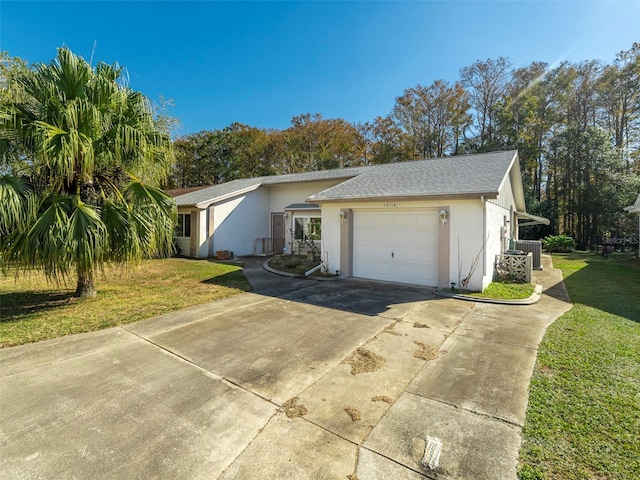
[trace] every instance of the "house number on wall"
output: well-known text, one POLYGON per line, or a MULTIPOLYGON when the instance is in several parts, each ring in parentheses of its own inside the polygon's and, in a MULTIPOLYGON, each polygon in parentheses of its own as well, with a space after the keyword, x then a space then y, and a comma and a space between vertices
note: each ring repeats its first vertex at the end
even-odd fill
POLYGON ((384 202, 383 207, 397 207, 398 205, 397 203, 393 202, 391 203, 385 203, 384 202))

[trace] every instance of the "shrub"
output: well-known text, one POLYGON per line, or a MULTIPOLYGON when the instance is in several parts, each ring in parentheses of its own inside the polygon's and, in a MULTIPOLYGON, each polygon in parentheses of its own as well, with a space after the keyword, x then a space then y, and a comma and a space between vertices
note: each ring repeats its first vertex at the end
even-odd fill
POLYGON ((291 256, 282 260, 282 265, 286 268, 294 268, 298 267, 303 263, 304 259, 299 256, 291 256))
POLYGON ((576 244, 573 238, 565 235, 557 235, 553 236, 548 236, 541 240, 545 251, 552 253, 566 253, 574 251, 576 247, 576 244))

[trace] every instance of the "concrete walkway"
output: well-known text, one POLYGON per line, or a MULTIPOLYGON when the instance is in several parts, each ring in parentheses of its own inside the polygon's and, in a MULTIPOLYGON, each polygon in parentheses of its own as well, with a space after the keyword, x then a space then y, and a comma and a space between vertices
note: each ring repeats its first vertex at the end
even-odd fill
POLYGON ((245 271, 256 291, 113 329, 0 350, 0 478, 43 478, 302 479, 421 479, 514 479, 529 382, 539 342, 549 324, 570 308, 559 272, 551 268, 547 256, 544 271, 537 276, 545 291, 540 302, 530 306, 501 306, 435 298, 430 289, 355 280, 325 282, 277 277, 261 270, 261 260, 249 259, 245 271), (443 443, 438 467, 432 470, 421 465, 427 435, 443 443))

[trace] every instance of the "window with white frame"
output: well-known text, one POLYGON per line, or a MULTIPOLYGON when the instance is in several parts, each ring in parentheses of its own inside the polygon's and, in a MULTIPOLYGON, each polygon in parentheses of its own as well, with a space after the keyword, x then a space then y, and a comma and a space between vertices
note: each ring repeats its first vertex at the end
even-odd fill
POLYGON ((177 219, 177 224, 175 228, 175 237, 190 237, 191 231, 190 233, 191 225, 191 214, 179 213, 177 219))
POLYGON ((296 216, 294 220, 294 238, 297 240, 321 240, 321 217, 300 217, 296 216))

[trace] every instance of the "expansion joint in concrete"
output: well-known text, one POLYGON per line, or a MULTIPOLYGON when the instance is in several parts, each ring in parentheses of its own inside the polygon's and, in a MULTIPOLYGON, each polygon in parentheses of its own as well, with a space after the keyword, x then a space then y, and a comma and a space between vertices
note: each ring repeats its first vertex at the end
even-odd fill
POLYGON ((371 449, 364 446, 359 447, 362 448, 379 456, 395 464, 400 466, 405 469, 409 470, 424 477, 424 478, 428 478, 434 480, 438 477, 432 477, 425 473, 416 469, 406 465, 398 461, 393 458, 379 452, 371 449))
POLYGON ((464 406, 438 399, 412 392, 405 392, 406 394, 424 398, 428 400, 439 404, 444 405, 467 412, 480 417, 491 419, 510 426, 520 428, 524 427, 522 424, 505 419, 504 418, 481 412, 464 407, 464 406))
POLYGON ((206 373, 206 374, 214 376, 216 378, 259 398, 264 401, 269 403, 279 408, 281 406, 271 400, 229 379, 210 370, 188 358, 181 355, 176 352, 132 331, 128 330, 123 326, 119 327, 133 335, 166 353, 206 373))

